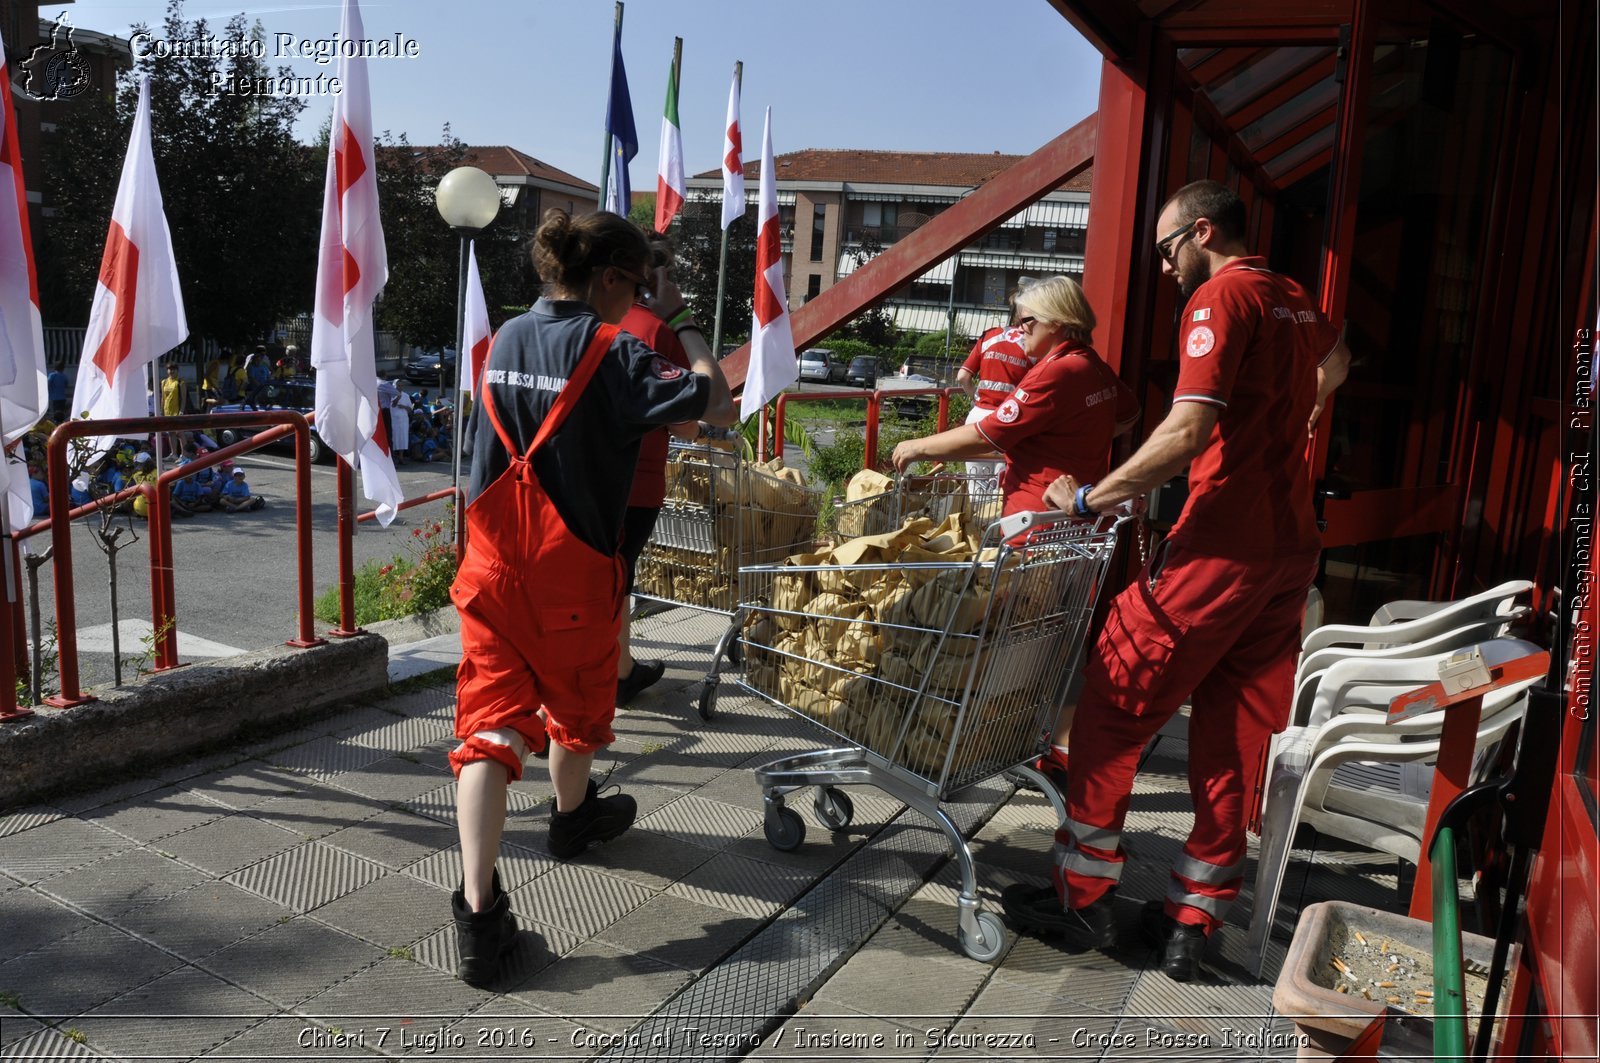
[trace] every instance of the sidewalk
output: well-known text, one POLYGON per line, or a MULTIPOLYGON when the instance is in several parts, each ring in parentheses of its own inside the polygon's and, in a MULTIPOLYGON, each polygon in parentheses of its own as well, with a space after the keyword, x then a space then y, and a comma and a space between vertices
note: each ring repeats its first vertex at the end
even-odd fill
MULTIPOLYGON (((933 825, 876 791, 854 788, 855 822, 844 832, 825 831, 802 792, 789 801, 808 821, 806 843, 787 855, 767 845, 752 766, 823 744, 813 726, 724 685, 715 720, 703 724, 691 708, 722 618, 676 611, 643 623, 636 652, 669 658, 668 677, 617 719, 618 742, 597 760, 641 805, 635 830, 564 865, 544 851, 550 784, 536 769, 515 786, 500 868, 524 933, 496 993, 457 982, 448 897, 459 876, 451 773, 453 678, 434 670, 384 700, 263 743, 0 818, 0 1058, 20 1060, 74 1058, 317 1060, 419 1055, 445 1059, 1000 1058, 1293 1058, 1297 1045, 1270 1009, 1270 987, 1244 975, 1241 928, 1226 927, 1212 947, 1212 980, 1181 987, 1152 970, 1149 950, 1075 956, 1024 938, 992 966, 967 959, 956 944, 955 870, 933 825)), ((993 781, 946 810, 975 840, 985 909, 996 910, 999 889, 1020 877, 1043 883, 1052 823, 1048 804, 993 781)), ((1165 866, 1187 830, 1182 739, 1168 738, 1145 768, 1130 817, 1124 941, 1134 942, 1138 904, 1165 891, 1165 866)), ((1394 882, 1352 854, 1320 855, 1305 895, 1392 904, 1394 882)), ((454 663, 454 636, 393 650, 390 677, 454 663)), ((1299 879, 1286 884, 1273 972, 1294 916, 1299 879)))

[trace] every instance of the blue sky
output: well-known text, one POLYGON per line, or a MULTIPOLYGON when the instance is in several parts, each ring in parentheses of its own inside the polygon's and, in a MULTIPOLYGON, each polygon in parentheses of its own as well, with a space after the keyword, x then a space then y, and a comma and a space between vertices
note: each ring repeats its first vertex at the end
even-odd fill
MULTIPOLYGON (((691 174, 717 166, 727 93, 735 59, 744 61, 743 117, 747 158, 758 152, 763 109, 772 105, 775 152, 817 147, 1028 153, 1095 109, 1100 57, 1045 0, 815 0, 783 4, 760 0, 628 0, 622 43, 641 145, 630 171, 634 189, 653 188, 662 105, 674 35, 685 38, 680 108, 687 168, 691 174)), ((436 143, 444 123, 469 144, 508 144, 596 183, 601 156, 613 14, 612 0, 365 0, 361 7, 369 38, 403 34, 417 42, 418 57, 370 60, 375 129, 406 133, 414 143, 436 143)), ((225 0, 186 0, 185 16, 207 18, 215 31, 241 9, 269 33, 269 61, 305 78, 334 71, 309 59, 272 59, 270 34, 327 39, 338 32, 339 2, 233 4, 225 0)), ((80 27, 126 36, 135 21, 161 26, 164 0, 80 0, 59 9, 41 5, 41 18, 65 9, 80 27)), ((332 108, 329 97, 309 97, 300 133, 308 140, 332 108)))

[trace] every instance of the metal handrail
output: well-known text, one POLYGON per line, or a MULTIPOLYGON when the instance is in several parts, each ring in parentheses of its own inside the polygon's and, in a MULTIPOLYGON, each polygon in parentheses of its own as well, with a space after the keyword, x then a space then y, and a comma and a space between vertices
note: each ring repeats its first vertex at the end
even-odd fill
MULTIPOLYGON (((881 415, 881 407, 885 396, 904 397, 939 396, 937 429, 942 432, 948 427, 950 396, 961 389, 954 387, 919 388, 880 390, 864 393, 858 390, 821 391, 799 393, 783 392, 776 397, 772 437, 775 447, 781 452, 787 405, 794 402, 861 400, 866 402, 866 426, 864 443, 863 468, 871 469, 877 467, 877 446, 881 415)), ((760 457, 764 460, 768 458, 766 442, 760 447, 760 457)))
POLYGON ((297 648, 322 644, 313 627, 310 447, 310 419, 295 410, 272 410, 235 413, 69 421, 57 426, 48 440, 47 457, 50 516, 17 534, 19 540, 49 531, 52 537, 60 692, 46 701, 54 707, 66 707, 95 700, 80 691, 73 575, 71 561, 71 519, 141 493, 147 497, 151 535, 150 558, 156 671, 177 667, 170 503, 169 485, 202 469, 215 466, 293 433, 296 441, 296 509, 298 572, 298 636, 286 643, 297 648), (244 440, 163 472, 155 481, 134 486, 75 510, 69 505, 67 451, 70 440, 87 436, 131 436, 263 426, 275 426, 244 440))

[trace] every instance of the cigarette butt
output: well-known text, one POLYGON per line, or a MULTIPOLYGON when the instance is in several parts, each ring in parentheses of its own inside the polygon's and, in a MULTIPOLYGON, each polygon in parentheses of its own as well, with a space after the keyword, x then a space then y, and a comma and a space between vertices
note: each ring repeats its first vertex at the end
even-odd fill
POLYGON ((1342 973, 1348 973, 1349 969, 1338 957, 1334 957, 1330 961, 1332 965, 1342 973))
POLYGON ((1367 940, 1361 932, 1357 930, 1358 931, 1352 931, 1357 940, 1364 946, 1368 944, 1367 940))
POLYGON ((1386 997, 1387 1003, 1397 1004, 1401 1003, 1401 997, 1397 995, 1390 995, 1386 997))
POLYGON ((1380 988, 1394 988, 1397 984, 1392 981, 1384 981, 1377 983, 1380 988))
POLYGON ((1349 990, 1348 983, 1341 982, 1336 985, 1336 992, 1343 994, 1348 994, 1349 990))
POLYGON ((1372 995, 1368 989, 1363 988, 1362 993, 1363 997, 1369 1001, 1373 999, 1372 995))
POLYGON ((1398 969, 1399 965, 1398 963, 1391 963, 1386 970, 1386 973, 1394 973, 1398 969))
POLYGON ((1433 991, 1421 989, 1414 990, 1414 995, 1421 997, 1426 997, 1430 998, 1434 996, 1433 991))
POLYGON ((1389 950, 1389 943, 1388 939, 1384 939, 1381 944, 1380 951, 1387 953, 1389 950))

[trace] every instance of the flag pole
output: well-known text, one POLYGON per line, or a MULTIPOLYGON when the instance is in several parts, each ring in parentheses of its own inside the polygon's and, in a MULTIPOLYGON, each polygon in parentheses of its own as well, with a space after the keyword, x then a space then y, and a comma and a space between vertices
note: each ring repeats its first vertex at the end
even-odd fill
POLYGON ((456 542, 460 543, 464 507, 461 503, 460 491, 462 425, 464 404, 461 383, 463 371, 470 375, 472 355, 466 348, 466 302, 469 254, 474 250, 472 242, 461 238, 459 255, 456 348, 457 356, 456 375, 452 408, 452 489, 455 493, 451 503, 455 511, 454 530, 456 542))
MULTIPOLYGON (((610 174, 613 136, 609 123, 604 132, 603 162, 599 186, 598 210, 605 210, 607 195, 606 189, 610 174)), ((615 80, 615 64, 617 52, 617 44, 623 24, 624 4, 621 0, 616 0, 615 13, 613 55, 611 81, 615 80)))
MULTIPOLYGON (((721 245, 719 259, 718 286, 714 319, 712 346, 712 357, 721 360, 721 341, 723 325, 723 306, 725 290, 729 232, 731 225, 722 229, 721 245)), ((735 81, 742 93, 742 61, 736 61, 734 75, 735 81)))

